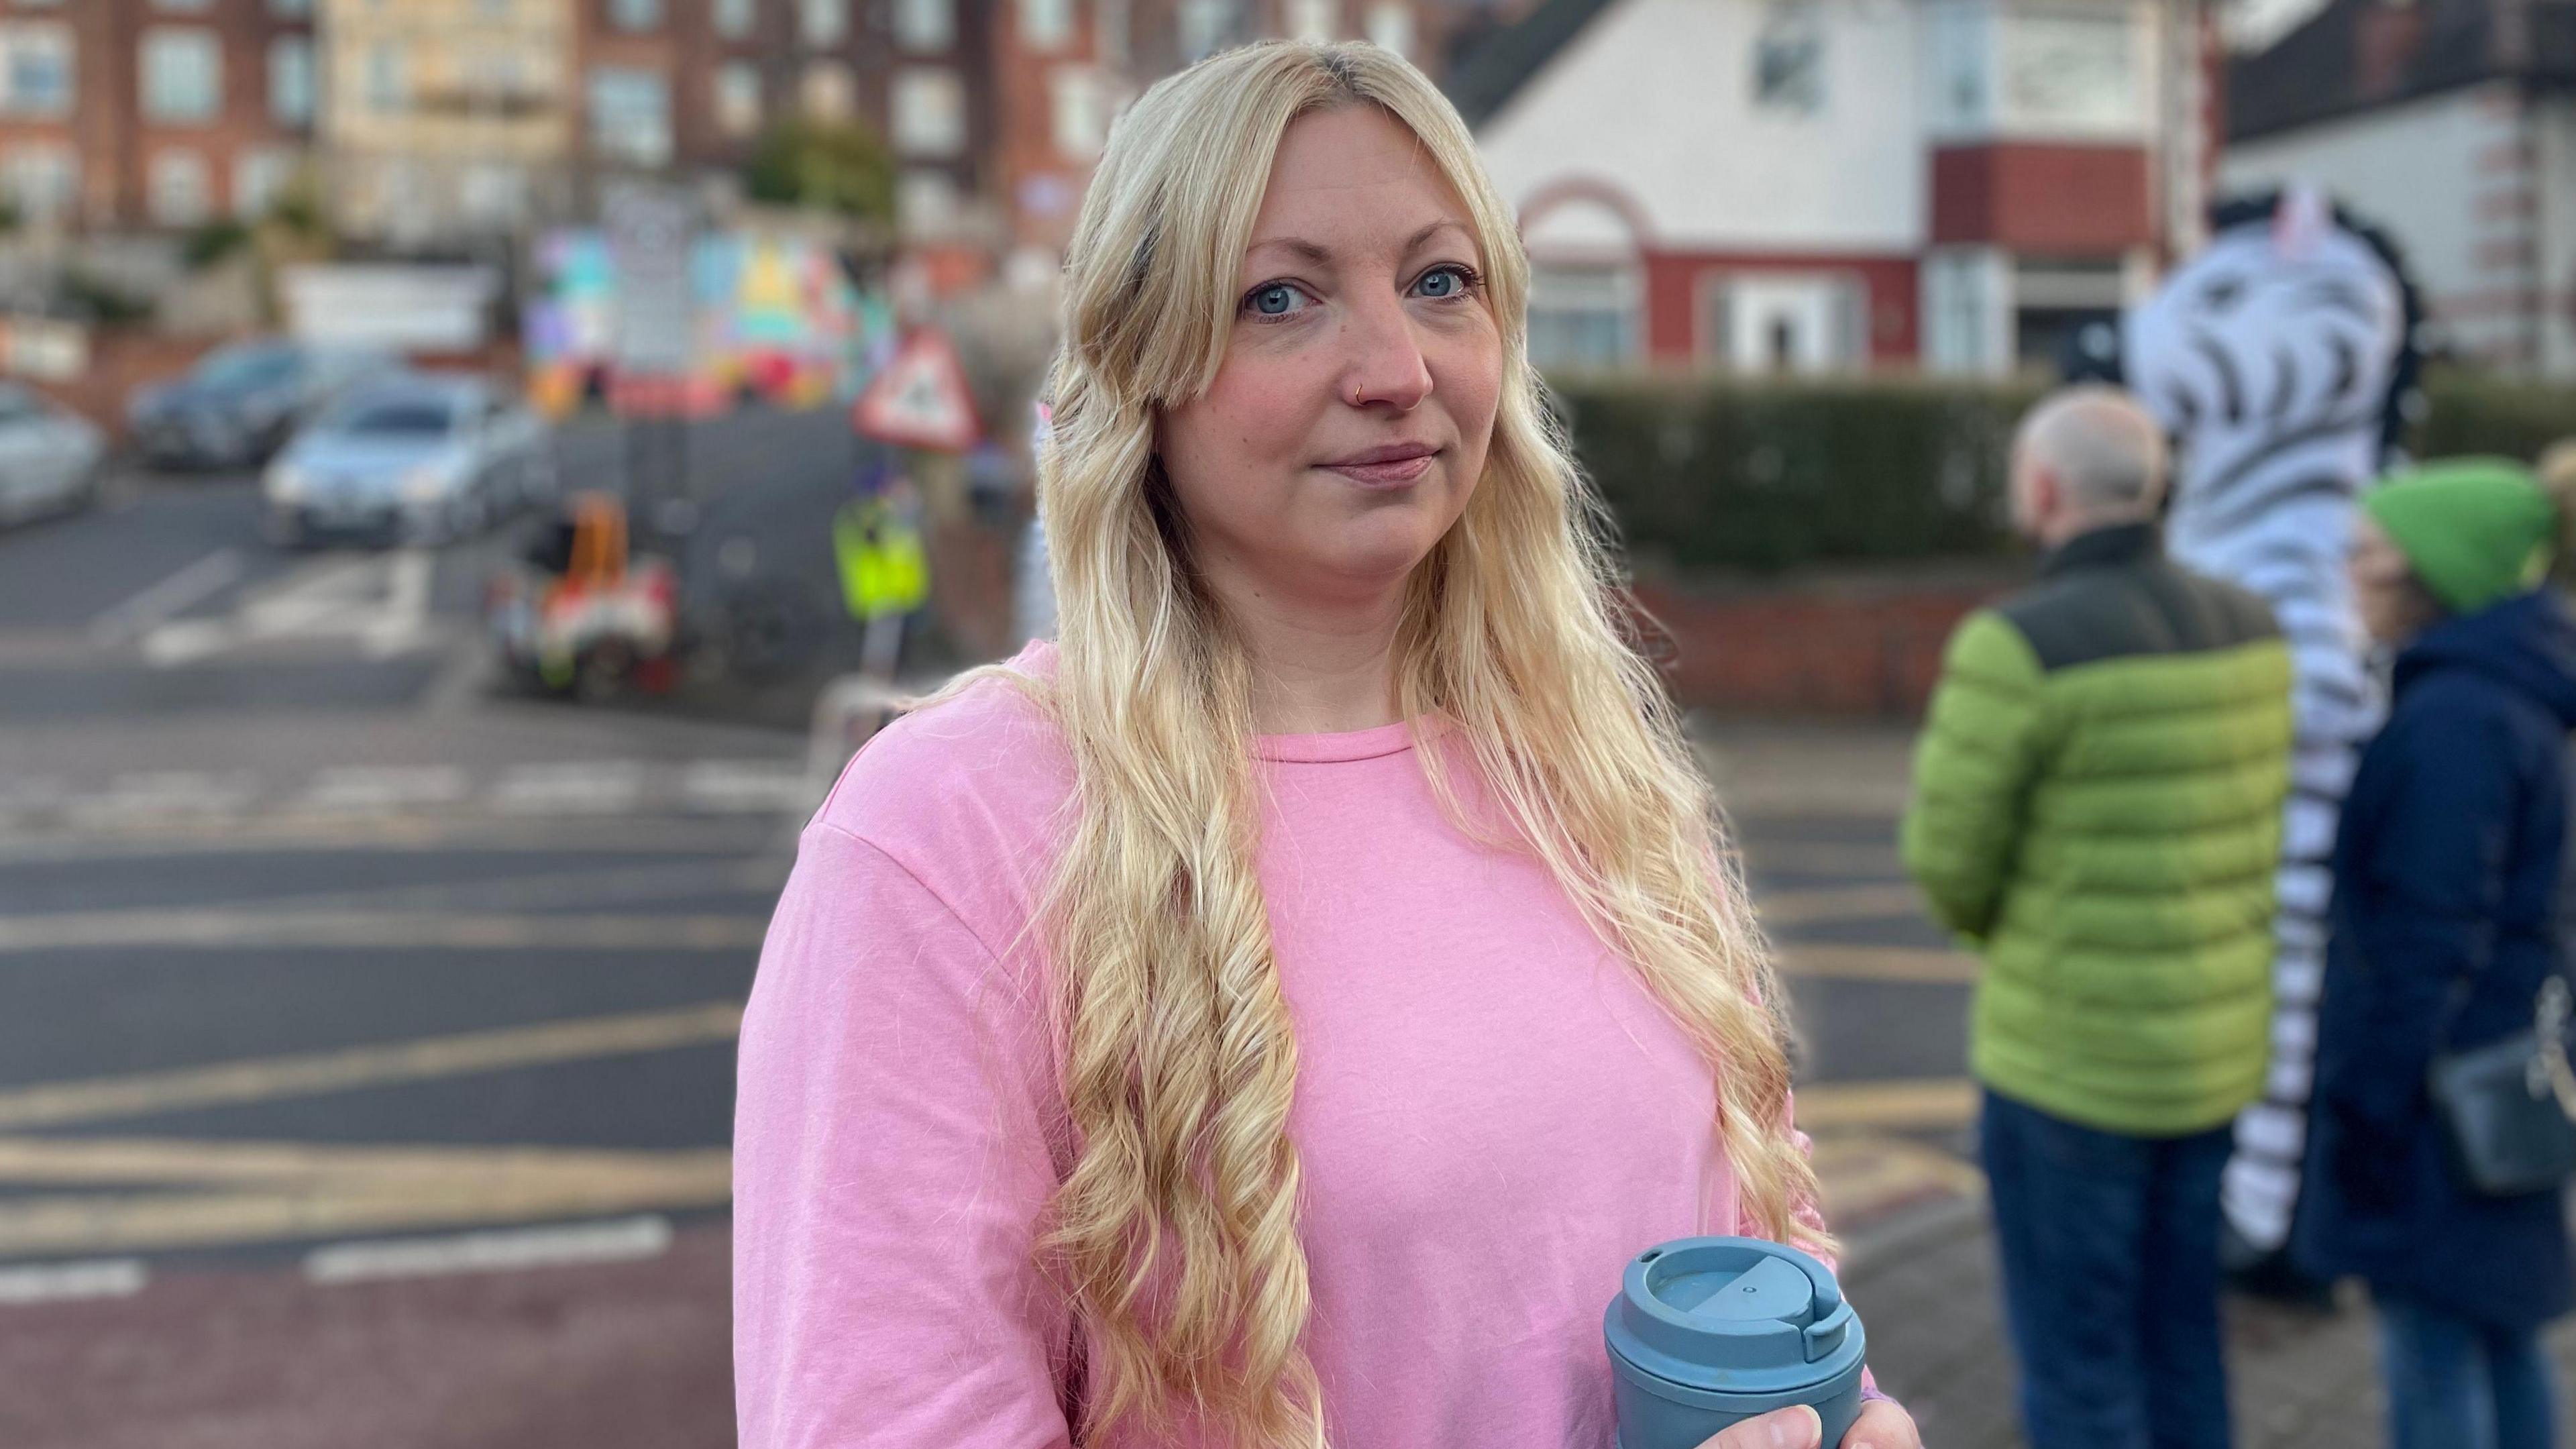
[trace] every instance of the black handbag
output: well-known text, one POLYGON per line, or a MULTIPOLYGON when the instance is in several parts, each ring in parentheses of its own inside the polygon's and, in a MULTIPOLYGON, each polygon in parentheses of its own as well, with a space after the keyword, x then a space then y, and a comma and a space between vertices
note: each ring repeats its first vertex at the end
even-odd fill
POLYGON ((2460 1166, 2476 1190, 2488 1196, 2513 1196, 2554 1188, 2576 1173, 2576 1070, 2571 1070, 2567 1036, 2572 1002, 2566 978, 2553 973, 2537 994, 2533 1028, 2473 1049, 2437 1056, 2429 1073, 2430 1093, 2460 1166))

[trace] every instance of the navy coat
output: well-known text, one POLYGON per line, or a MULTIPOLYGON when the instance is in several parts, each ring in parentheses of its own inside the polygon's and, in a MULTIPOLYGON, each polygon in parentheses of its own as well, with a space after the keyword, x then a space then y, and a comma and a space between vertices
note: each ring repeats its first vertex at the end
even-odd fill
POLYGON ((2294 1247, 2313 1272, 2361 1275, 2376 1291, 2481 1321, 2522 1327, 2542 1323, 2571 1307, 2570 1250, 2560 1192, 2489 1199, 2468 1186, 2430 1102, 2425 1076, 2436 1053, 2487 1043, 2530 1025, 2535 994, 2557 961, 2563 844, 2568 822, 2567 738, 2576 725, 2576 619, 2546 590, 2435 624, 2397 657, 2391 717, 2363 755, 2341 818, 2307 1178, 2294 1247))

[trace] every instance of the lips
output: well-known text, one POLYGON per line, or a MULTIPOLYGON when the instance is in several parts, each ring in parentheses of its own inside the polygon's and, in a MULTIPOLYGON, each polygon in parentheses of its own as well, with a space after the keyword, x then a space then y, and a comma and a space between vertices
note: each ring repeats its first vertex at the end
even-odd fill
POLYGON ((1415 482, 1426 473, 1440 450, 1435 446, 1423 443, 1396 443, 1370 449, 1320 466, 1365 486, 1378 487, 1398 486, 1415 482))

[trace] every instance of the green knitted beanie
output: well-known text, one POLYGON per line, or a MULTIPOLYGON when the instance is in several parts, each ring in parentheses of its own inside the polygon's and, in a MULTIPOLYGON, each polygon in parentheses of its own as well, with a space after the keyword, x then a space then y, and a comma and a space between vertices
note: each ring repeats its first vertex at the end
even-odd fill
POLYGON ((2433 462, 2399 475, 2363 496, 2362 506, 2407 558, 2414 573, 2441 604, 2457 614, 2472 613, 2537 586, 2552 560, 2559 524, 2557 507, 2523 465, 2501 458, 2464 458, 2433 462))

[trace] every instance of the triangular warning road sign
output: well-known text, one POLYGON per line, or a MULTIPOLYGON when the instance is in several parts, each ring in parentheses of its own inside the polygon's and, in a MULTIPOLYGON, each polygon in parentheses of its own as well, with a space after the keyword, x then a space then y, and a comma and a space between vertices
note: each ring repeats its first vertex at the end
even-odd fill
POLYGON ((982 431, 958 354, 943 332, 927 326, 911 334, 853 407, 853 426, 864 435, 895 445, 950 452, 969 452, 981 438, 982 431))

